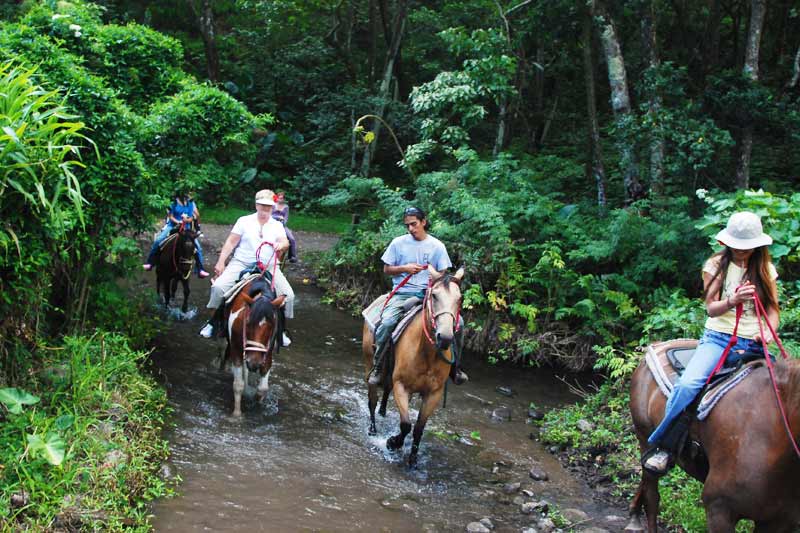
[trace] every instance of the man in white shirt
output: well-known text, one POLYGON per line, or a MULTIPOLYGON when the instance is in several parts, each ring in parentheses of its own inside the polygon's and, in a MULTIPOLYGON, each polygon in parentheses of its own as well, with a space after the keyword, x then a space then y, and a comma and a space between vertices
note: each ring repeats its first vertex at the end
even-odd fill
MULTIPOLYGON (((289 248, 289 242, 282 224, 271 217, 275 203, 275 195, 271 190, 265 189, 255 194, 256 212, 239 218, 225 241, 214 269, 215 277, 212 284, 209 301, 206 307, 215 310, 214 315, 200 332, 201 337, 212 338, 220 325, 224 305, 224 294, 235 285, 242 271, 253 267, 257 263, 274 277, 274 284, 277 295, 286 295, 284 313, 287 320, 293 318, 294 293, 290 285, 278 266, 278 254, 289 248), (233 252, 232 258, 226 267, 226 261, 233 252)), ((288 346, 291 341, 284 332, 283 345, 288 346)))

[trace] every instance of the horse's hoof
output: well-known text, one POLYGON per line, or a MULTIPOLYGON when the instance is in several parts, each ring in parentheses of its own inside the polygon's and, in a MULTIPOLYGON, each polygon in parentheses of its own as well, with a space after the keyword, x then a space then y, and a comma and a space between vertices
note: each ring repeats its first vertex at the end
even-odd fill
POLYGON ((389 450, 395 450, 399 449, 402 445, 402 443, 398 442, 400 440, 395 436, 393 436, 388 439, 387 440, 386 445, 389 450))
POLYGON ((382 409, 379 409, 378 413, 381 417, 385 417, 386 415, 386 409, 384 408, 380 408, 382 409))
POLYGON ((417 455, 415 454, 411 454, 408 459, 408 467, 411 471, 411 469, 415 469, 417 466, 417 455))
POLYGON ((642 524, 640 518, 636 516, 633 516, 630 521, 623 531, 628 532, 641 532, 646 531, 642 524))
POLYGON ((242 413, 241 413, 240 409, 239 411, 234 411, 232 414, 233 417, 239 419, 237 418, 241 418, 242 413))
POLYGON ((369 436, 373 436, 377 435, 377 430, 375 425, 370 425, 368 432, 369 436))

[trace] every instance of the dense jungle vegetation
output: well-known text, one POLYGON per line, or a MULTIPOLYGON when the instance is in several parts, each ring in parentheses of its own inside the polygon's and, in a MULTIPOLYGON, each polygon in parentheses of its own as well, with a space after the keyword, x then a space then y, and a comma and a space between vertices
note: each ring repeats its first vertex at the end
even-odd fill
MULTIPOLYGON (((636 349, 654 339, 697 335, 702 325, 699 270, 728 214, 741 209, 757 211, 776 243, 771 250, 781 276, 782 337, 793 351, 798 345, 800 194, 794 192, 800 165, 800 8, 791 0, 554 0, 249 0, 81 1, 28 0, 0 2, 0 98, 3 151, 0 186, 0 336, 2 424, 2 491, 20 498, 0 501, 0 520, 44 523, 67 514, 64 494, 92 493, 77 467, 48 467, 101 457, 124 444, 96 434, 103 421, 142 415, 84 413, 78 376, 114 345, 117 355, 143 347, 153 328, 114 281, 134 269, 139 250, 131 236, 150 229, 175 186, 194 190, 202 206, 246 207, 259 187, 285 190, 293 209, 311 213, 353 213, 354 223, 320 267, 333 299, 356 310, 387 287, 378 259, 389 240, 403 232, 398 213, 411 202, 429 211, 433 230, 468 273, 464 303, 472 350, 511 364, 600 370, 609 376, 601 390, 573 409, 548 415, 542 435, 588 462, 597 449, 612 453, 606 468, 625 491, 636 459, 631 441, 617 438, 628 431, 626 380, 641 356, 636 349), (573 422, 593 417, 596 429, 581 434, 573 422), (32 509, 31 493, 50 502, 32 509)), ((676 472, 668 484, 668 517, 689 530, 703 530, 697 511, 697 488, 676 472)), ((150 467, 129 505, 166 491, 150 467)), ((116 524, 142 516, 122 509, 112 516, 81 518, 116 524)), ((147 425, 130 419, 119 438, 135 440, 147 425)), ((117 405, 107 389, 103 410, 117 405)))

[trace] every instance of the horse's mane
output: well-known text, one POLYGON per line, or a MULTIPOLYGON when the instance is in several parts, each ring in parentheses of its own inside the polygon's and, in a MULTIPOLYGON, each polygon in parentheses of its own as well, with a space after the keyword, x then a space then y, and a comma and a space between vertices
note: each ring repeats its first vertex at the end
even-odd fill
POLYGON ((251 307, 248 323, 250 326, 255 325, 263 318, 271 318, 274 312, 274 307, 270 301, 276 297, 274 291, 266 281, 262 278, 258 278, 251 283, 248 290, 248 296, 255 299, 251 307), (255 296, 260 294, 260 298, 255 296))

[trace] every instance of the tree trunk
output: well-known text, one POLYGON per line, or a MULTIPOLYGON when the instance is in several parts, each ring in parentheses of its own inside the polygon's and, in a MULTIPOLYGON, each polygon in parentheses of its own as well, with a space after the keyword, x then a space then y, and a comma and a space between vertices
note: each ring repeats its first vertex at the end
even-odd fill
POLYGON ((499 117, 496 138, 493 150, 493 156, 497 156, 504 148, 507 123, 507 116, 508 106, 505 100, 499 107, 499 117))
POLYGON ((589 173, 595 180, 597 189, 597 198, 598 206, 604 209, 607 203, 606 194, 605 173, 602 155, 602 149, 600 141, 600 131, 597 116, 594 73, 595 69, 592 30, 593 11, 590 7, 585 13, 583 19, 583 30, 582 34, 583 44, 583 57, 584 79, 587 101, 587 110, 589 121, 589 157, 587 161, 587 166, 589 173))
POLYGON ((220 80, 220 66, 216 43, 216 31, 213 13, 212 0, 204 0, 189 0, 189 4, 198 22, 199 27, 204 46, 207 66, 207 71, 209 80, 216 83, 220 80))
MULTIPOLYGON (((405 29, 408 0, 399 0, 397 13, 395 14, 391 36, 391 43, 388 50, 384 67, 384 72, 379 91, 380 104, 375 114, 383 119, 390 96, 391 84, 395 67, 395 62, 399 52, 403 34, 405 29)), ((361 174, 367 178, 369 175, 371 162, 378 140, 381 127, 380 122, 376 121, 373 131, 374 135, 373 141, 365 148, 361 169, 361 174)))
MULTIPOLYGON (((611 101, 616 121, 621 126, 624 121, 631 113, 631 106, 625 64, 615 25, 608 12, 604 9, 604 5, 597 0, 593 0, 593 5, 598 16, 596 19, 599 25, 600 35, 606 58, 611 94, 611 101)), ((626 204, 644 197, 645 191, 640 182, 637 162, 634 147, 630 141, 622 139, 618 142, 620 153, 626 204)))
MULTIPOLYGON (((644 50, 649 62, 649 68, 655 73, 660 66, 657 44, 657 33, 655 23, 654 0, 650 0, 644 4, 641 18, 642 40, 644 50)), ((665 143, 662 135, 658 131, 658 127, 651 133, 650 146, 650 189, 654 194, 659 195, 663 193, 663 185, 664 175, 663 165, 665 150, 665 143)), ((662 105, 662 100, 656 86, 648 87, 648 113, 655 124, 662 105)))
POLYGON ((372 89, 374 85, 377 75, 377 57, 378 23, 375 0, 369 0, 368 13, 369 11, 370 44, 368 53, 369 71, 369 88, 372 89))
POLYGON ((787 89, 793 89, 798 86, 798 81, 800 81, 800 46, 799 46, 794 58, 793 67, 793 74, 790 80, 787 84, 787 89))
POLYGON ((721 0, 709 0, 709 17, 705 32, 704 58, 705 68, 705 74, 707 75, 716 71, 719 60, 720 30, 722 17, 721 12, 721 0))
MULTIPOLYGON (((748 77, 754 82, 758 82, 760 45, 766 9, 766 0, 752 0, 750 21, 743 74, 748 77)), ((736 181, 736 189, 745 189, 749 187, 750 175, 750 168, 753 140, 753 126, 751 122, 743 128, 738 145, 739 152, 737 160, 736 181)))

